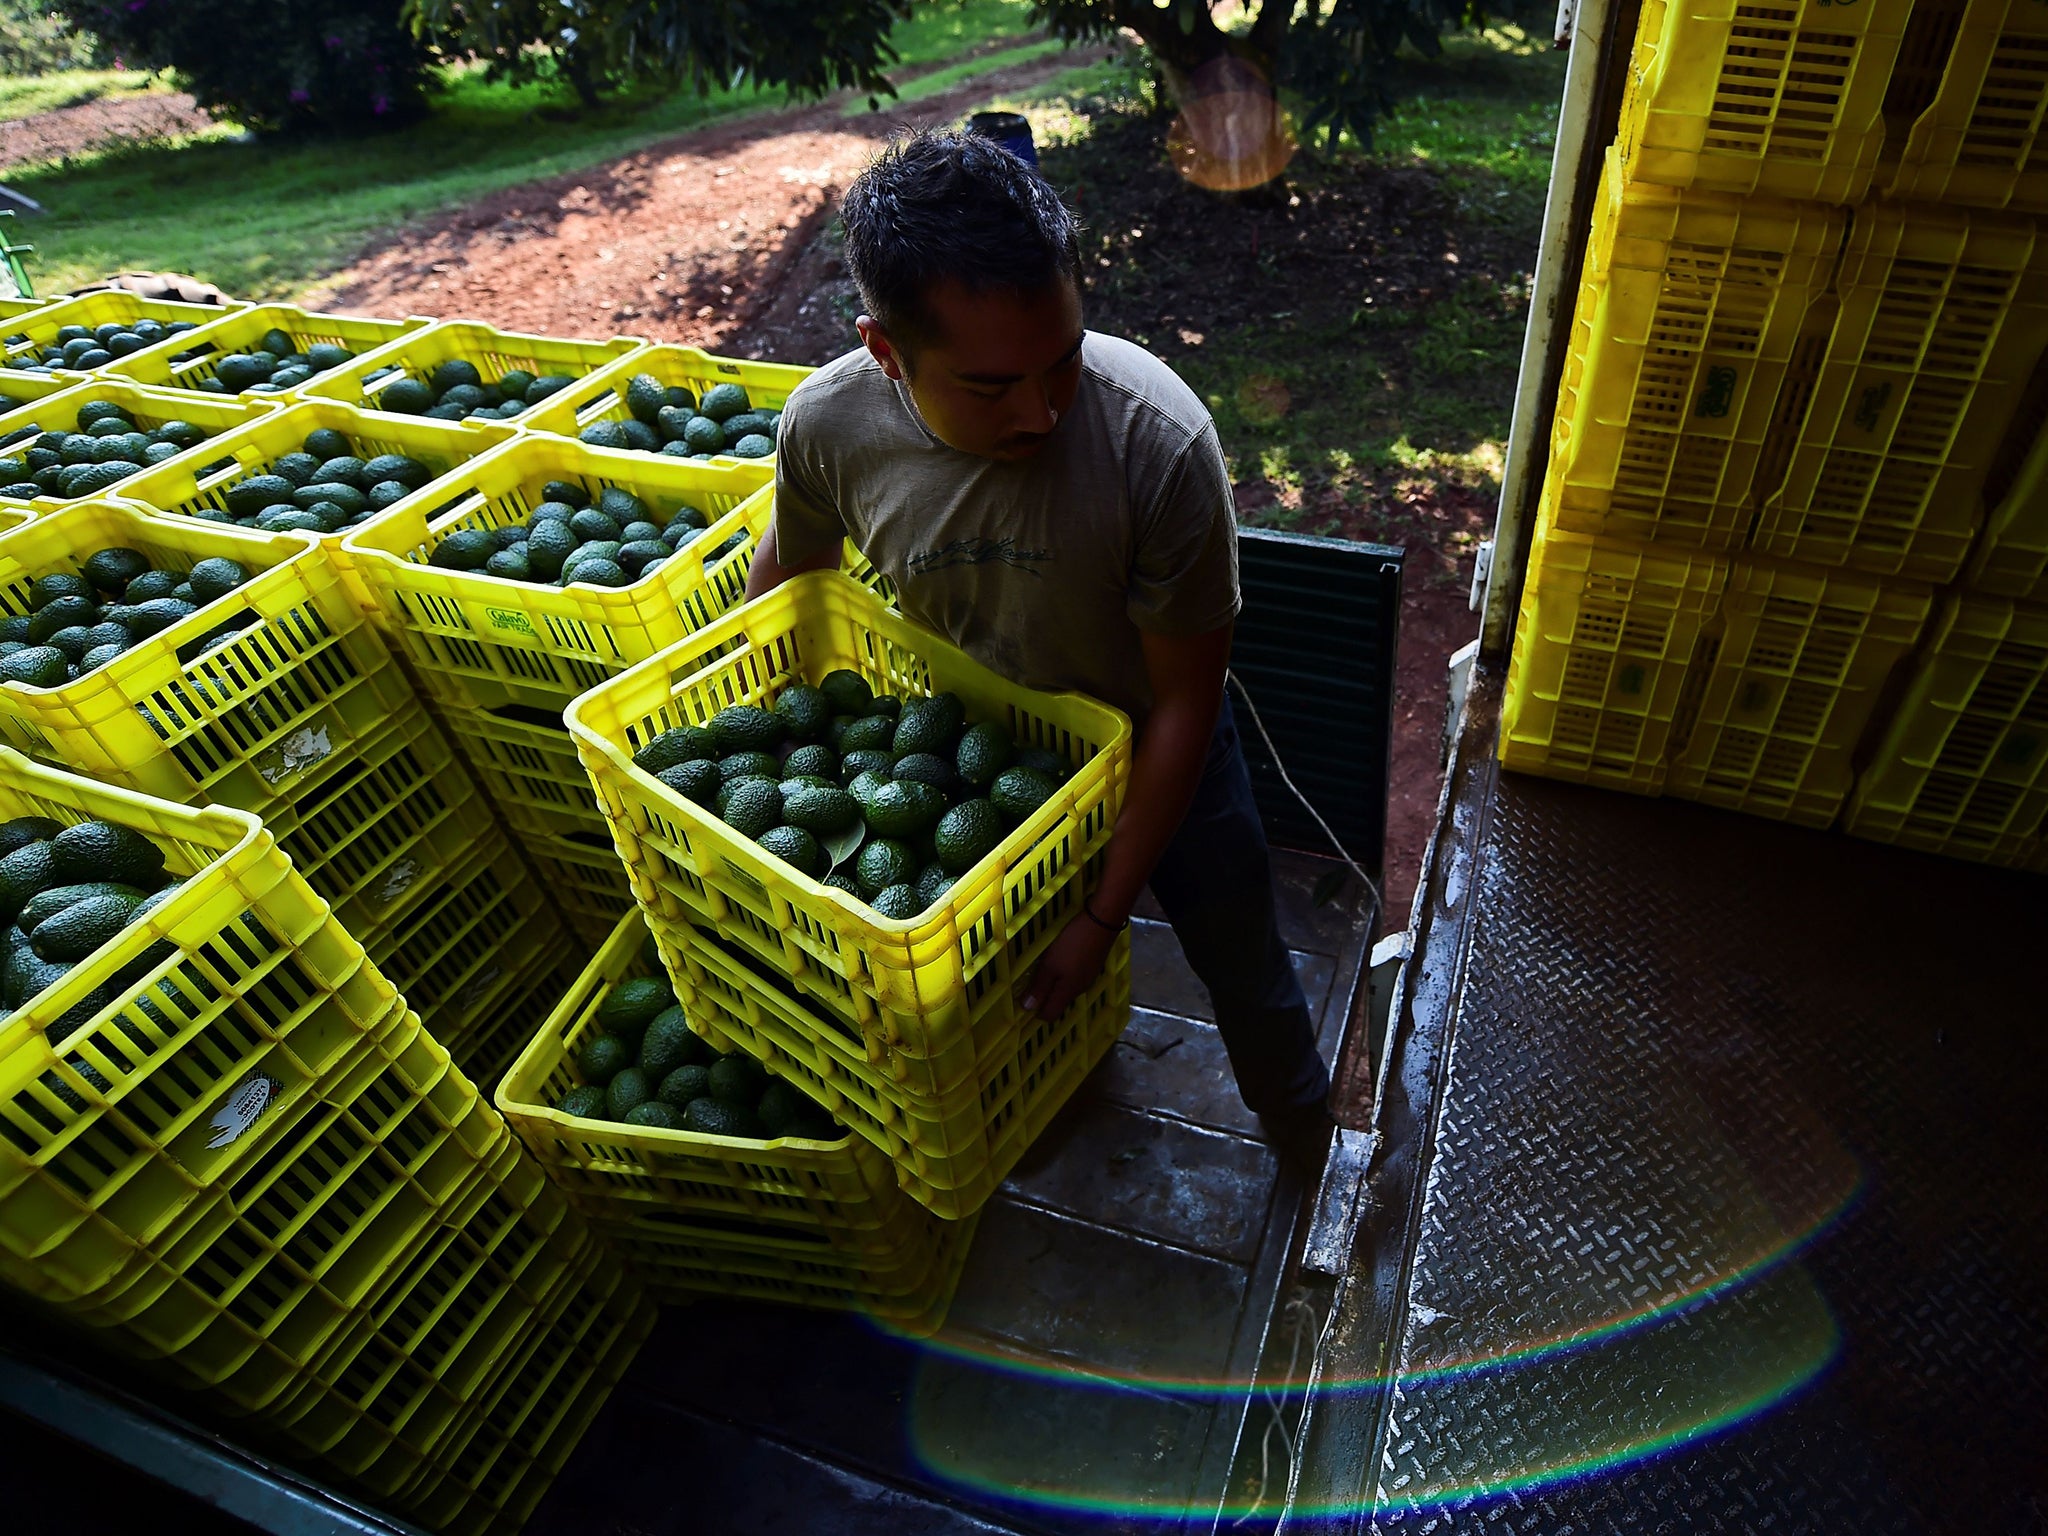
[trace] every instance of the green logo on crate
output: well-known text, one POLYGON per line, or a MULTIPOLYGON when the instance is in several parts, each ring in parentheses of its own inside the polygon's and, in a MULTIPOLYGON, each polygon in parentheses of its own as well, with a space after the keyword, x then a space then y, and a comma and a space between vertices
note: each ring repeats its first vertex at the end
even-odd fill
POLYGON ((1638 695, 1642 692, 1646 678, 1645 670, 1639 665, 1631 663, 1621 667, 1617 677, 1617 683, 1621 693, 1632 696, 1638 695))
POLYGON ((496 608, 487 608, 486 611, 492 623, 497 628, 522 634, 530 638, 537 638, 531 622, 523 612, 496 608))
POLYGON ((1893 384, 1887 382, 1867 387, 1863 391, 1853 419, 1854 425, 1867 434, 1877 430, 1881 416, 1892 392, 1893 384))
POLYGON ((1730 411, 1738 378, 1737 370, 1730 366, 1716 366, 1708 369, 1705 376, 1705 385, 1696 408, 1696 416, 1724 419, 1730 411))

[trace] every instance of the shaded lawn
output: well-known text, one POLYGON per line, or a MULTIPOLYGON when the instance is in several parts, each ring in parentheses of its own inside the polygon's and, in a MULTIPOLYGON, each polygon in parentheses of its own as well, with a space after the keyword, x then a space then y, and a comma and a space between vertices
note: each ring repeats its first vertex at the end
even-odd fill
POLYGON ((23 77, 0 77, 0 123, 99 99, 172 89, 166 81, 142 71, 90 70, 70 70, 23 77))

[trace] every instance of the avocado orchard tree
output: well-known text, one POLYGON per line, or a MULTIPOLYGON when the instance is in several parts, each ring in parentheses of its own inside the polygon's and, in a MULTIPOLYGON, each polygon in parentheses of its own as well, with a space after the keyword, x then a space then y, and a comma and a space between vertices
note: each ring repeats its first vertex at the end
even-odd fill
POLYGON ((430 49, 400 21, 400 0, 51 0, 51 8, 97 39, 103 53, 129 66, 171 69, 203 109, 261 132, 292 128, 395 125, 423 114, 430 49))
POLYGON ((699 91, 745 81, 810 97, 848 86, 879 95, 892 92, 882 70, 897 57, 887 38, 895 22, 910 13, 909 0, 580 0, 406 0, 407 19, 421 35, 442 37, 449 49, 487 59, 498 78, 530 78, 552 66, 589 104, 607 90, 640 83, 688 86, 699 91))
POLYGON ((1218 94, 1247 95, 1247 81, 1268 92, 1284 89, 1300 103, 1300 128, 1331 142, 1344 132, 1369 145, 1374 120, 1389 107, 1403 45, 1428 58, 1440 53, 1442 33, 1484 23, 1489 13, 1519 14, 1531 0, 1512 0, 1493 8, 1481 0, 1032 0, 1036 17, 1056 34, 1072 41, 1094 40, 1125 29, 1141 38, 1175 104, 1186 114, 1196 101, 1218 94), (1217 18, 1227 12, 1235 24, 1226 29, 1217 18))

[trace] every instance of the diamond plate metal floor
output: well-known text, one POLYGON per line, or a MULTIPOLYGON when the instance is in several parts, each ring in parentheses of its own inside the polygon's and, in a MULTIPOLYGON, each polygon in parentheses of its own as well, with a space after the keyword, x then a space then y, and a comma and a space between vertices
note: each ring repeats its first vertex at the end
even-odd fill
POLYGON ((1499 774, 1490 749, 1495 679, 1478 688, 1424 905, 1411 1001, 1390 1074, 1379 1204, 1324 1355, 1291 1527, 1400 1532, 1943 1532, 2038 1536, 2048 1529, 2048 1230, 2043 1227, 2048 883, 1713 811, 1499 774))
MULTIPOLYGON (((1239 1100, 1205 997, 1155 908, 1141 907, 1134 937, 1134 1017, 1124 1037, 988 1207, 946 1329, 935 1347, 911 1344, 844 1315, 708 1302, 670 1310, 527 1530, 529 1536, 756 1536, 799 1531, 848 1536, 942 1536, 1210 1528, 1233 1467, 1253 1376, 1280 1284, 1298 1200, 1239 1100)), ((1332 1054, 1363 981, 1371 913, 1366 900, 1315 901, 1330 862, 1282 853, 1275 859, 1284 931, 1332 1054)))

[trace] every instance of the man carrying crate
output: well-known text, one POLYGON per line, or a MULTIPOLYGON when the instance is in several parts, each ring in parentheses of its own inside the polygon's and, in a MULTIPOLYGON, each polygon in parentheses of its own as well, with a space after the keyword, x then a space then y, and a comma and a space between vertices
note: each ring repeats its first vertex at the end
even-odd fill
POLYGON ((1266 843, 1224 684, 1239 599, 1234 504, 1216 429, 1204 405, 1167 366, 1130 342, 1083 329, 1076 221, 1049 185, 1020 160, 976 135, 926 131, 889 148, 853 183, 842 210, 847 260, 868 311, 856 320, 863 346, 819 370, 790 395, 780 426, 774 522, 753 560, 750 598, 802 572, 839 567, 845 538, 896 584, 903 612, 1022 686, 1087 693, 1127 711, 1137 732, 1131 777, 1098 887, 1043 955, 1024 1006, 1053 1018, 1094 981, 1148 883, 1211 998, 1243 1099, 1297 1170, 1318 1169, 1329 1139, 1328 1074, 1316 1048, 1312 1017, 1278 929, 1266 843))

